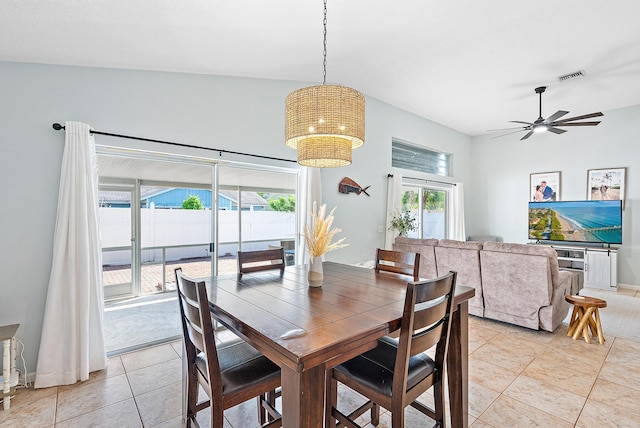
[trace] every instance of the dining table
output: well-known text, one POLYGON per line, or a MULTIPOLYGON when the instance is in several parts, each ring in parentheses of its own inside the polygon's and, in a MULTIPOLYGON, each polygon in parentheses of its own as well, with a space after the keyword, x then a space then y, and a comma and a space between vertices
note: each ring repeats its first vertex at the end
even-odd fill
MULTIPOLYGON (((378 339, 399 329, 407 283, 413 278, 383 272, 377 273, 372 269, 333 262, 323 262, 324 279, 321 287, 310 287, 307 282, 308 267, 304 265, 289 266, 283 271, 264 271, 241 275, 223 275, 207 280, 209 306, 213 318, 256 348, 281 368, 282 420, 284 428, 322 427, 324 422, 324 396, 325 370, 342 363, 376 346, 378 339)), ((451 422, 453 427, 468 427, 468 300, 476 294, 473 288, 458 286, 455 293, 447 361, 447 369, 451 422)))

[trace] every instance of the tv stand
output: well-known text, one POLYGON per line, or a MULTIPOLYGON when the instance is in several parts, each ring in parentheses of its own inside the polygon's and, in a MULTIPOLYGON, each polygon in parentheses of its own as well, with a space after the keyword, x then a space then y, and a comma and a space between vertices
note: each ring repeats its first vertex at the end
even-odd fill
POLYGON ((617 291, 617 250, 609 247, 599 247, 547 244, 556 251, 560 269, 575 270, 584 272, 584 286, 590 288, 597 288, 617 291))

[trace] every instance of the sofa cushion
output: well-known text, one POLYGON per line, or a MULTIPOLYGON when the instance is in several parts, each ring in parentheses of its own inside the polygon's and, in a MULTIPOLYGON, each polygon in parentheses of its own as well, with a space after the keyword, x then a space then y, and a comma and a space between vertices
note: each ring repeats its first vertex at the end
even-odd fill
POLYGON ((475 295, 469 302, 469 313, 478 316, 483 316, 484 312, 484 308, 482 292, 481 273, 479 252, 482 248, 482 244, 478 242, 468 242, 444 239, 446 240, 440 240, 438 246, 434 247, 436 259, 437 273, 439 277, 451 271, 457 272, 456 284, 471 287, 476 290, 475 295))
POLYGON ((558 275, 559 268, 556 251, 551 247, 542 245, 520 244, 513 243, 493 242, 485 242, 483 248, 484 250, 510 253, 545 256, 549 258, 550 270, 552 277, 552 283, 557 284, 559 280, 558 275))
POLYGON ((412 238, 400 236, 396 237, 394 242, 397 244, 421 245, 437 246, 439 242, 439 239, 429 238, 422 239, 418 238, 412 238))
POLYGON ((476 241, 462 241, 443 239, 438 242, 438 247, 453 248, 466 249, 471 250, 475 250, 479 251, 479 250, 483 249, 483 243, 476 241))
POLYGON ((434 246, 438 245, 438 240, 434 239, 420 239, 401 237, 397 237, 393 245, 393 250, 398 251, 418 253, 420 254, 420 262, 419 277, 425 279, 430 279, 438 277, 437 273, 434 246))

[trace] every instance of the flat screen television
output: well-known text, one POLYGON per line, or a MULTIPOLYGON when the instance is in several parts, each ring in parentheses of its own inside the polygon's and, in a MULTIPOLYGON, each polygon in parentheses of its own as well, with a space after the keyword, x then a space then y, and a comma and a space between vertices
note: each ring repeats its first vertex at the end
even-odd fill
POLYGON ((556 241, 605 244, 622 244, 622 200, 593 200, 591 201, 569 201, 529 202, 528 210, 529 220, 529 239, 544 241, 556 241))

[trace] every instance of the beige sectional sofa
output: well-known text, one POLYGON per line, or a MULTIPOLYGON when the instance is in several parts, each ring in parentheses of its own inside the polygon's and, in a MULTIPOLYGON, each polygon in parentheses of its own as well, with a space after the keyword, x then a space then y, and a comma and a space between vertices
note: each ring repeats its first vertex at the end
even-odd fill
POLYGON ((582 285, 577 272, 559 270, 556 252, 548 246, 493 242, 466 242, 449 240, 417 239, 398 237, 393 246, 395 250, 421 253, 420 274, 421 278, 432 278, 453 270, 458 273, 457 284, 475 288, 476 295, 469 303, 469 314, 490 318, 534 329, 554 331, 567 316, 570 306, 564 299, 565 294, 577 294, 582 285))

